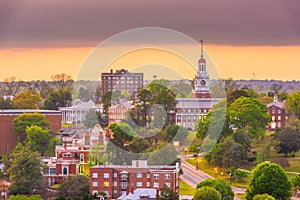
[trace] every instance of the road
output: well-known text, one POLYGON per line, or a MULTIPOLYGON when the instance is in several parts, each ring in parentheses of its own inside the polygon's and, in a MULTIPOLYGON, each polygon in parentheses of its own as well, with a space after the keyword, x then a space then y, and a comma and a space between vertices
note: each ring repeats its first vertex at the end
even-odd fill
MULTIPOLYGON (((194 188, 196 188, 196 185, 204 180, 210 178, 214 178, 200 170, 196 170, 195 167, 184 160, 182 160, 181 167, 182 165, 183 175, 181 175, 181 180, 183 181, 194 188)), ((233 192, 237 194, 245 194, 245 190, 241 188, 233 187, 232 188, 233 192)), ((239 198, 235 197, 234 198, 235 200, 239 200, 239 198)))

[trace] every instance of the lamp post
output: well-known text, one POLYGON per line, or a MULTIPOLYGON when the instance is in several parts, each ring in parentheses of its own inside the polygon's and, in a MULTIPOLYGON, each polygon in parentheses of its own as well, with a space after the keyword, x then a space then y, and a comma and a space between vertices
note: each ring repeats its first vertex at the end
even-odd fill
POLYGON ((200 170, 201 169, 200 166, 202 160, 201 159, 200 157, 197 161, 198 163, 198 169, 200 170))
POLYGON ((187 154, 186 156, 188 150, 189 149, 185 148, 185 160, 186 158, 187 154))
POLYGON ((216 168, 214 168, 215 172, 215 178, 217 178, 218 169, 216 168))
POLYGON ((230 178, 230 186, 232 183, 232 174, 233 176, 232 171, 232 163, 233 159, 230 159, 230 174, 229 172, 230 178))

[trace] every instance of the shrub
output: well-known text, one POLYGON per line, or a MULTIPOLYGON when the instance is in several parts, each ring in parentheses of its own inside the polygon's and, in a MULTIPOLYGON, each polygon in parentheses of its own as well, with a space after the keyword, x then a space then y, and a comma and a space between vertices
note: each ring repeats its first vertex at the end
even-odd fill
POLYGON ((283 157, 276 157, 278 158, 274 158, 272 162, 273 163, 275 163, 279 165, 284 168, 290 167, 290 164, 287 158, 283 157))

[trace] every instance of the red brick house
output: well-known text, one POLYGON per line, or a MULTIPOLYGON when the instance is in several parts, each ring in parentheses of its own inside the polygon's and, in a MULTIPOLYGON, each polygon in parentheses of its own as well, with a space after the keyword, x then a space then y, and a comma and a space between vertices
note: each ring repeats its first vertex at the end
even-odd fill
POLYGON ((133 160, 131 166, 123 165, 105 165, 95 166, 90 169, 90 192, 92 193, 105 192, 107 199, 115 199, 124 194, 131 192, 131 193, 138 188, 153 188, 157 190, 161 190, 165 184, 167 186, 178 194, 179 190, 179 171, 178 167, 174 166, 148 166, 146 160, 133 160))
POLYGON ((270 127, 270 129, 274 129, 278 128, 285 127, 287 118, 285 110, 285 102, 278 102, 278 97, 276 93, 274 96, 274 102, 271 103, 267 105, 268 110, 270 118, 271 118, 270 127))

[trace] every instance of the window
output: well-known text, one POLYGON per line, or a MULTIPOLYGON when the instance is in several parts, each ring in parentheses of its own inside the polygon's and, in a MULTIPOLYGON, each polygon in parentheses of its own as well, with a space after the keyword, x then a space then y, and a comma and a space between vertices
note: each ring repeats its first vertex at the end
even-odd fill
POLYGON ((142 173, 137 173, 137 178, 142 178, 142 173))
POLYGON ((146 187, 150 187, 150 182, 147 182, 146 185, 146 187))
POLYGON ((113 186, 117 186, 117 182, 115 182, 117 181, 113 182, 113 186))
POLYGON ((117 173, 114 173, 114 178, 117 178, 117 173))
POLYGON ((68 167, 63 167, 62 170, 63 175, 68 175, 68 167))
POLYGON ((117 194, 117 190, 113 190, 113 193, 116 194, 117 194))
POLYGON ((109 173, 104 173, 103 176, 105 178, 109 178, 109 173))
POLYGON ((110 183, 109 185, 109 182, 103 182, 103 186, 105 187, 109 187, 110 183))
POLYGON ((165 174, 165 179, 170 179, 170 174, 165 174))
POLYGON ((208 112, 206 111, 208 110, 204 109, 204 113, 208 112))
POLYGON ((275 121, 275 116, 272 116, 272 121, 275 121))
POLYGON ((158 179, 159 178, 159 174, 154 174, 153 178, 154 176, 154 179, 158 179))
POLYGON ((159 188, 159 183, 158 182, 154 182, 153 187, 155 188, 159 188))
POLYGON ((280 121, 281 120, 281 116, 278 116, 278 120, 280 121))
POLYGON ((278 113, 279 114, 281 114, 281 110, 279 108, 278 113))
POLYGON ((98 173, 92 173, 92 178, 98 178, 98 173))
POLYGON ((142 182, 137 182, 136 186, 138 187, 142 187, 142 182))
POLYGON ((104 190, 104 193, 107 195, 109 195, 109 191, 108 190, 104 190))
POLYGON ((98 182, 92 182, 92 186, 95 187, 97 187, 98 186, 98 182))
POLYGON ((169 188, 170 188, 170 184, 171 183, 167 182, 164 184, 169 188))
POLYGON ((146 174, 146 178, 150 178, 150 174, 148 174, 150 173, 146 174))
POLYGON ((273 115, 275 112, 275 110, 273 108, 272 111, 273 115))
POLYGON ((49 171, 50 175, 56 175, 56 168, 54 167, 55 168, 51 167, 50 166, 49 171))

